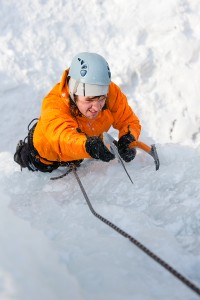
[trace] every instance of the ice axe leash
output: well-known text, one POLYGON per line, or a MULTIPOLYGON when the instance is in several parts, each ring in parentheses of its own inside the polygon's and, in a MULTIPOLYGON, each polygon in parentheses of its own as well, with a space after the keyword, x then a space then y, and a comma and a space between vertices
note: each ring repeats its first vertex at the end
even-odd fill
POLYGON ((109 134, 106 132, 103 133, 103 138, 105 146, 107 146, 109 148, 110 152, 114 154, 114 155, 118 160, 119 162, 122 166, 125 172, 129 178, 132 184, 133 184, 133 182, 130 175, 129 174, 122 159, 121 158, 118 152, 117 146, 115 145, 115 141, 113 137, 109 134))
POLYGON ((73 173, 78 183, 84 197, 89 208, 93 215, 103 222, 104 223, 109 226, 114 230, 126 238, 128 238, 130 241, 132 243, 145 253, 164 268, 168 271, 194 292, 200 296, 200 288, 193 283, 172 267, 166 262, 150 250, 136 239, 126 232, 104 217, 96 212, 93 207, 84 188, 80 179, 76 171, 76 166, 72 165, 70 166, 71 170, 73 173))

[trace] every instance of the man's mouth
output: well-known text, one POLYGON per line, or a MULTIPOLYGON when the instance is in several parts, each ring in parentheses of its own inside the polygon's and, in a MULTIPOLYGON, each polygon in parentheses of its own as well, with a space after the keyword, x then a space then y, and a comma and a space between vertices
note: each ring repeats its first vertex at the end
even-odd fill
POLYGON ((99 112, 97 111, 93 111, 89 110, 90 113, 95 114, 99 112))

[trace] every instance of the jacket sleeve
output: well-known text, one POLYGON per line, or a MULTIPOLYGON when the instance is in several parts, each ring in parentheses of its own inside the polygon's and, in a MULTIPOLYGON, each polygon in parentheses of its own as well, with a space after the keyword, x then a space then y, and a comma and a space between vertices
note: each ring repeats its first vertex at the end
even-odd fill
POLYGON ((41 124, 42 131, 46 139, 50 144, 52 149, 58 156, 61 161, 82 159, 83 158, 90 158, 89 154, 86 152, 85 147, 86 137, 83 133, 78 133, 77 130, 78 125, 76 121, 70 114, 69 108, 66 104, 66 99, 59 96, 50 92, 50 94, 43 100, 41 116, 40 120, 41 124))
POLYGON ((109 97, 109 108, 112 113, 114 120, 113 127, 119 130, 119 138, 125 134, 130 130, 131 134, 135 137, 136 140, 138 140, 141 130, 141 127, 140 122, 138 118, 129 105, 126 96, 122 93, 120 89, 116 84, 112 83, 111 84, 108 97, 109 97))

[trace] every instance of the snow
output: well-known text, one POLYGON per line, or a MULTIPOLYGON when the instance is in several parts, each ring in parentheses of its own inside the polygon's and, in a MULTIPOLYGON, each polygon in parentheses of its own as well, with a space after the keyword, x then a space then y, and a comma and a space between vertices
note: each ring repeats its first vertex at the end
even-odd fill
MULTIPOLYGON (((42 99, 55 84, 60 81, 63 70, 68 67, 74 55, 81 51, 97 52, 107 59, 111 68, 113 81, 117 83, 128 97, 130 104, 140 119, 143 128, 140 140, 148 144, 156 144, 161 164, 160 170, 156 172, 152 157, 139 150, 136 159, 126 166, 133 180, 132 185, 117 160, 106 163, 86 159, 77 172, 96 211, 130 234, 176 269, 195 284, 200 287, 200 122, 199 80, 200 76, 200 0, 146 0, 124 1, 114 0, 64 1, 47 0, 22 1, 2 1, 0 12, 0 137, 0 224, 0 300, 48 300, 74 299, 79 300, 147 300, 166 299, 196 300, 198 296, 127 240, 101 222, 91 214, 73 174, 52 182, 50 177, 60 175, 64 170, 60 169, 51 174, 33 173, 26 170, 21 171, 13 161, 13 156, 17 142, 26 136, 28 123, 34 118, 39 116, 42 99)), ((109 132, 116 137, 116 133, 113 129, 109 132)))

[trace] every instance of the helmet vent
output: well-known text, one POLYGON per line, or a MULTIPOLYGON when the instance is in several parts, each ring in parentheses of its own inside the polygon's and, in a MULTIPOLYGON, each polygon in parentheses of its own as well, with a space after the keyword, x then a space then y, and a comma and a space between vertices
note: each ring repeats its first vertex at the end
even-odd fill
POLYGON ((80 58, 77 59, 81 62, 81 66, 84 62, 85 64, 84 60, 83 60, 80 58))
POLYGON ((112 75, 108 64, 106 60, 100 55, 96 53, 84 52, 77 54, 73 59, 70 66, 68 76, 72 78, 78 82, 79 83, 84 83, 94 85, 105 86, 109 86, 109 85, 111 81, 111 77, 112 75))
POLYGON ((87 71, 88 67, 86 63, 84 62, 85 61, 80 58, 77 59, 80 61, 81 65, 80 75, 83 77, 87 74, 87 71))
POLYGON ((109 66, 107 64, 108 74, 109 78, 111 78, 111 72, 109 66))

